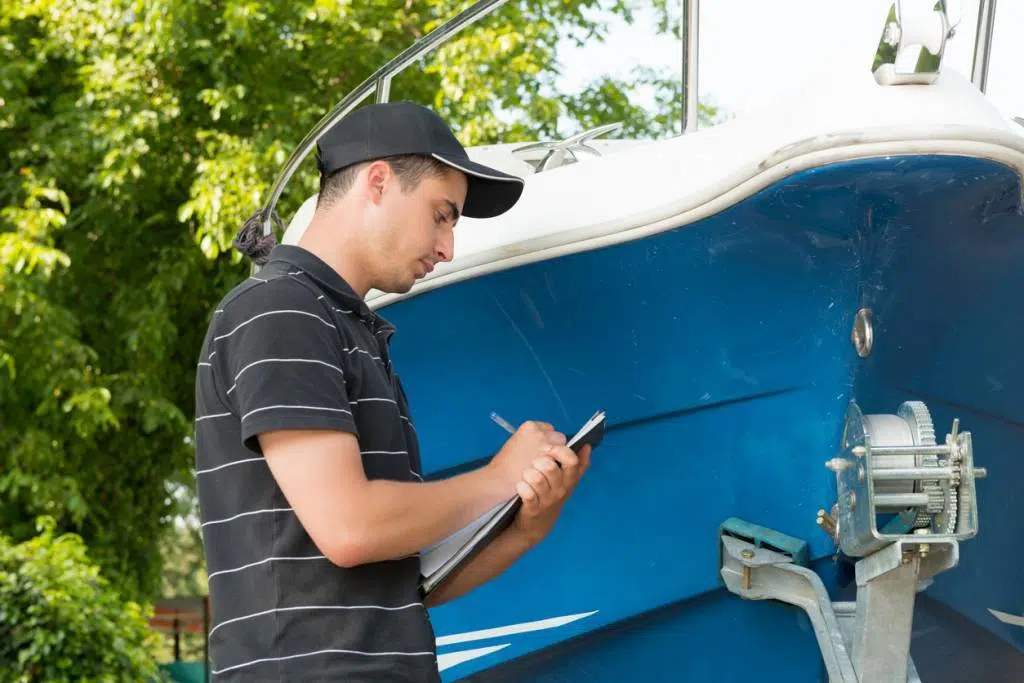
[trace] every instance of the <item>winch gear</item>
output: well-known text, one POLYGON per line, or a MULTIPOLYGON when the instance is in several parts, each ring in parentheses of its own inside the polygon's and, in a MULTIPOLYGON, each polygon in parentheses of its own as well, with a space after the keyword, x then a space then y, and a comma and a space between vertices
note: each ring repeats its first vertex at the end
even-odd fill
POLYGON ((956 434, 957 426, 954 424, 954 433, 947 438, 947 442, 953 446, 948 463, 952 470, 953 478, 942 487, 942 491, 945 502, 945 509, 935 517, 936 522, 934 531, 945 534, 954 534, 956 530, 959 512, 959 506, 958 493, 962 480, 963 459, 959 448, 956 443, 956 434))
MULTIPOLYGON (((936 445, 936 441, 934 423, 926 404, 920 401, 906 401, 899 408, 898 415, 906 421, 911 431, 914 445, 932 446, 936 445)), ((918 510, 912 523, 912 528, 928 528, 933 526, 934 516, 946 509, 947 499, 941 483, 937 480, 923 480, 916 488, 917 492, 927 493, 928 503, 926 508, 918 510)), ((939 457, 933 453, 915 456, 915 467, 934 468, 939 467, 939 457)), ((956 517, 956 506, 955 489, 953 489, 952 504, 952 520, 956 517)))

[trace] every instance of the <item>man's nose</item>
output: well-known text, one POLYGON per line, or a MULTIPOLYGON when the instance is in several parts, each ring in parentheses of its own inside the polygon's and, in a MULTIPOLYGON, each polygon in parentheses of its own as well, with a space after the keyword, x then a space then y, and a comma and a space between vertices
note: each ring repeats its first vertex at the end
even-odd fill
POLYGON ((436 256, 438 261, 450 262, 454 256, 454 235, 453 230, 449 229, 442 230, 436 246, 436 256))

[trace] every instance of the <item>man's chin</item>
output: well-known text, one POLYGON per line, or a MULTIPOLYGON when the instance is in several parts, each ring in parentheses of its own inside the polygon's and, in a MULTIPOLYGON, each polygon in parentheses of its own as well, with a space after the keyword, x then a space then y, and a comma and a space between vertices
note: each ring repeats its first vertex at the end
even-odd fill
POLYGON ((391 283, 385 288, 381 288, 385 293, 396 294, 404 294, 410 291, 417 280, 413 279, 408 281, 396 281, 391 283))

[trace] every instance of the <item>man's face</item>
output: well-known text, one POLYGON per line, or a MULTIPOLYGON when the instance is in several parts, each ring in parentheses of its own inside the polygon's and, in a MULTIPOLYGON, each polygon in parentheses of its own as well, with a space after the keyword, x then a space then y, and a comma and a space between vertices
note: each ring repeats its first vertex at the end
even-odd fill
POLYGON ((382 292, 407 293, 416 281, 432 271, 437 262, 451 261, 453 257, 454 239, 453 231, 464 204, 468 186, 465 174, 453 170, 442 175, 426 175, 416 187, 407 191, 402 188, 398 178, 392 175, 387 180, 377 213, 379 241, 375 250, 377 265, 374 286, 382 292))

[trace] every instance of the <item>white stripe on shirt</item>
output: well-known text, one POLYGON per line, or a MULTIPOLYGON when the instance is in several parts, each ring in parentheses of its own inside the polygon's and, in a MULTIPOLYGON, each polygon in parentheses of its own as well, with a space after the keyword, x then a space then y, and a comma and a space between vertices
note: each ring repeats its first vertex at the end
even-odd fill
POLYGON ((213 341, 215 342, 230 336, 239 329, 255 320, 266 316, 278 314, 298 314, 313 317, 332 329, 337 329, 334 325, 313 313, 299 310, 287 309, 270 311, 258 314, 246 320, 238 325, 228 333, 214 337, 213 341))
POLYGON ((357 404, 359 403, 374 402, 384 402, 393 404, 398 405, 394 399, 386 398, 372 398, 364 398, 352 400, 349 402, 357 404))
POLYGON ((219 575, 238 572, 250 568, 276 561, 296 561, 319 560, 326 560, 327 558, 321 554, 317 556, 289 557, 271 557, 234 568, 217 571, 209 574, 207 578, 209 580, 219 575))
POLYGON ((258 617, 279 612, 283 612, 309 610, 366 610, 370 609, 386 611, 399 611, 416 607, 423 607, 423 604, 417 602, 395 607, 390 607, 374 605, 330 606, 302 606, 275 608, 227 620, 216 625, 208 632, 211 636, 216 630, 225 625, 258 617))
POLYGON ((316 651, 274 658, 266 658, 253 660, 229 667, 217 670, 211 670, 212 674, 219 674, 260 663, 284 661, 304 657, 326 654, 346 654, 377 657, 382 656, 429 656, 434 658, 435 654, 431 652, 367 652, 351 650, 337 649, 326 649, 316 651))
POLYGON ((195 418, 195 422, 199 422, 204 420, 222 417, 229 416, 233 414, 229 412, 225 412, 227 413, 223 413, 207 415, 195 418))
POLYGON ((374 355, 370 352, 364 349, 357 347, 350 349, 342 349, 350 355, 356 353, 362 353, 368 355, 372 360, 382 361, 382 358, 374 355))
POLYGON ((242 416, 241 420, 243 421, 247 418, 255 413, 275 409, 300 409, 326 411, 343 413, 352 416, 351 412, 345 409, 329 407, 317 406, 291 405, 273 405, 260 408, 254 409, 242 416))
POLYGON ((240 513, 228 518, 204 522, 201 526, 206 527, 206 526, 225 523, 236 520, 243 517, 259 514, 286 512, 291 512, 292 508, 277 508, 263 509, 240 513))
POLYGON ((196 476, 216 471, 239 464, 258 461, 263 461, 264 457, 256 457, 252 458, 247 458, 230 462, 217 466, 196 471, 196 476))
POLYGON ((327 367, 336 371, 344 377, 344 371, 338 366, 319 360, 314 359, 292 358, 269 358, 251 362, 238 371, 234 378, 235 383, 224 393, 229 394, 237 387, 237 381, 243 372, 256 365, 274 362, 289 363, 293 362, 298 363, 309 363, 322 365, 327 367))

